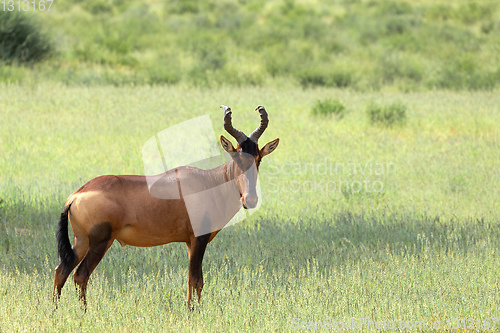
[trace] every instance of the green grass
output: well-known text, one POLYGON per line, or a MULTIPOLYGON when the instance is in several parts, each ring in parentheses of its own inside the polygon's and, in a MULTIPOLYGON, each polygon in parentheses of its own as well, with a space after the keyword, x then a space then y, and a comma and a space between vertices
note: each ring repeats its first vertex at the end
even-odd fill
MULTIPOLYGON (((349 87, 359 91, 372 91, 387 86, 403 91, 420 91, 436 89, 471 90, 493 90, 500 81, 500 37, 500 6, 494 1, 476 1, 462 0, 451 2, 423 0, 419 1, 400 0, 396 1, 375 0, 359 1, 247 0, 243 1, 225 0, 182 1, 98 0, 87 1, 67 0, 52 4, 50 12, 29 12, 28 16, 36 15, 42 26, 36 30, 51 40, 55 50, 51 59, 32 68, 14 67, 14 74, 0 77, 2 82, 22 82, 32 77, 74 85, 180 84, 205 87, 226 86, 279 86, 286 82, 303 87, 349 87)), ((0 24, 12 14, 0 11, 0 24)))
POLYGON ((291 331, 295 320, 307 321, 359 319, 431 321, 465 317, 480 320, 497 316, 500 303, 499 276, 500 173, 499 93, 490 92, 459 93, 446 91, 419 93, 363 93, 344 90, 258 87, 207 89, 181 87, 70 87, 60 84, 26 84, 0 86, 0 149, 0 331, 291 331), (261 145, 279 136, 280 147, 262 161, 259 175, 262 187, 262 208, 248 219, 221 232, 208 247, 204 262, 205 284, 201 304, 192 312, 187 310, 187 256, 184 243, 151 248, 111 247, 91 278, 88 294, 88 313, 83 314, 71 281, 64 287, 60 306, 56 311, 51 301, 53 269, 58 263, 54 232, 65 198, 85 182, 101 174, 142 174, 141 147, 156 132, 192 117, 209 113, 217 135, 224 134, 220 103, 232 106, 235 127, 249 133, 259 124, 255 105, 266 105, 271 123, 261 138, 261 145), (385 105, 399 101, 408 106, 405 127, 373 127, 365 112, 369 102, 385 105), (349 110, 342 119, 312 116, 310 112, 316 100, 341 99, 349 110))
POLYGON ((314 115, 322 115, 324 116, 332 114, 338 118, 342 118, 345 114, 346 108, 343 102, 338 100, 328 98, 324 100, 317 100, 311 112, 314 115))
POLYGON ((372 124, 380 125, 389 127, 397 125, 404 125, 406 121, 407 106, 398 101, 397 101, 387 105, 383 105, 371 103, 367 106, 366 112, 372 124))

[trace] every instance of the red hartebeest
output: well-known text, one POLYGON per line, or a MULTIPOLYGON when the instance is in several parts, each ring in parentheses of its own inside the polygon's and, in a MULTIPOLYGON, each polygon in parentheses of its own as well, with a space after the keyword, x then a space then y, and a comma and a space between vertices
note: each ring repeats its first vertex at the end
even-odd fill
MULTIPOLYGON (((258 140, 268 125, 268 117, 265 108, 259 105, 256 109, 260 113, 261 121, 260 126, 248 137, 242 132, 232 127, 231 108, 224 106, 224 129, 238 141, 236 149, 225 136, 220 136, 221 146, 232 156, 230 161, 211 170, 206 170, 185 166, 170 170, 162 174, 164 178, 160 183, 163 188, 178 188, 181 194, 177 199, 161 199, 152 195, 147 183, 146 176, 126 175, 111 175, 94 178, 68 197, 59 222, 57 234, 58 252, 61 260, 55 271, 53 295, 55 300, 59 299, 62 287, 73 269, 78 266, 72 277, 80 289, 80 297, 86 309, 86 287, 91 274, 114 241, 118 240, 122 247, 126 245, 144 247, 156 246, 174 242, 186 242, 189 260, 188 297, 188 306, 190 307, 193 291, 196 290, 199 302, 203 285, 202 262, 206 246, 239 209, 242 204, 244 208, 254 208, 257 204, 256 184, 258 168, 262 158, 275 150, 279 142, 279 138, 267 143, 262 149, 258 149, 258 140), (211 227, 206 234, 195 233, 186 205, 186 191, 201 191, 230 182, 239 197, 238 204, 230 203, 224 204, 225 197, 216 199, 223 204, 215 205, 217 210, 225 210, 226 221, 212 221, 213 216, 219 216, 210 206, 201 202, 195 206, 205 210, 199 213, 211 227), (74 235, 74 243, 72 247, 68 235, 68 220, 71 225, 74 235)), ((203 196, 194 196, 195 200, 203 200, 203 196)))

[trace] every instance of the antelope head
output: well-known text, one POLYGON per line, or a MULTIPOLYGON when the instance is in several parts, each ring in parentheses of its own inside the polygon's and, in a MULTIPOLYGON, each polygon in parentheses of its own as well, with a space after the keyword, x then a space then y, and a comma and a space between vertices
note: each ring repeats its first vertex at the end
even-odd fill
POLYGON ((254 110, 259 112, 261 120, 260 124, 248 137, 241 131, 233 127, 232 122, 232 112, 230 108, 224 105, 220 105, 224 110, 224 128, 237 142, 237 147, 235 148, 230 140, 221 135, 220 139, 223 149, 230 154, 233 162, 232 167, 230 171, 240 193, 240 199, 242 204, 245 209, 257 207, 258 198, 256 188, 258 171, 262 158, 275 150, 279 143, 279 138, 268 143, 261 149, 259 149, 258 140, 268 126, 269 121, 267 113, 264 107, 260 105, 254 110))

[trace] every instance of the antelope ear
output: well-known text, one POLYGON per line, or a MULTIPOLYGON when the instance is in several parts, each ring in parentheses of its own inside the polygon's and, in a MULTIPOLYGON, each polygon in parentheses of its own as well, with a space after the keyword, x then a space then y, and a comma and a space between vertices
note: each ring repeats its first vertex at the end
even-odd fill
POLYGON ((261 157, 263 157, 273 152, 277 147, 279 143, 279 138, 276 139, 266 144, 260 151, 261 157))
POLYGON ((221 134, 220 139, 221 145, 226 152, 230 153, 232 152, 236 152, 236 150, 230 140, 229 140, 222 135, 221 134))

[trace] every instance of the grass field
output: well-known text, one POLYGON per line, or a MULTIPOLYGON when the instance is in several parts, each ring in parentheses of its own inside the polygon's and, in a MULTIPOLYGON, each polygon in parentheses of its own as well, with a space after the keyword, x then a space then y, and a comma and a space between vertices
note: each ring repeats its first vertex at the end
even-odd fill
POLYGON ((436 92, 406 93, 386 91, 375 93, 352 92, 348 90, 283 88, 234 88, 204 89, 173 87, 69 87, 57 84, 41 85, 26 83, 22 85, 1 85, 0 95, 0 332, 21 331, 290 331, 301 326, 311 328, 309 321, 352 320, 394 321, 396 328, 407 327, 426 332, 429 323, 439 322, 442 330, 448 330, 448 318, 472 318, 475 330, 485 330, 499 317, 500 295, 500 227, 500 170, 500 96, 494 92, 436 92), (248 219, 221 232, 208 247, 204 262, 205 284, 201 304, 191 313, 187 308, 187 256, 184 243, 152 248, 121 248, 114 244, 90 279, 88 313, 83 314, 70 279, 63 291, 60 307, 55 311, 51 298, 54 268, 58 262, 54 232, 66 197, 86 181, 101 174, 143 174, 141 147, 156 132, 192 117, 209 113, 217 135, 223 134, 221 103, 232 106, 234 125, 248 133, 259 123, 254 108, 258 103, 267 106, 271 124, 260 140, 262 144, 279 136, 281 145, 261 165, 262 208, 248 219), (406 106, 406 122, 390 127, 370 122, 367 110, 372 103, 386 105, 396 102, 406 106), (345 105, 344 117, 314 115, 311 111, 317 100, 336 99, 345 105))

